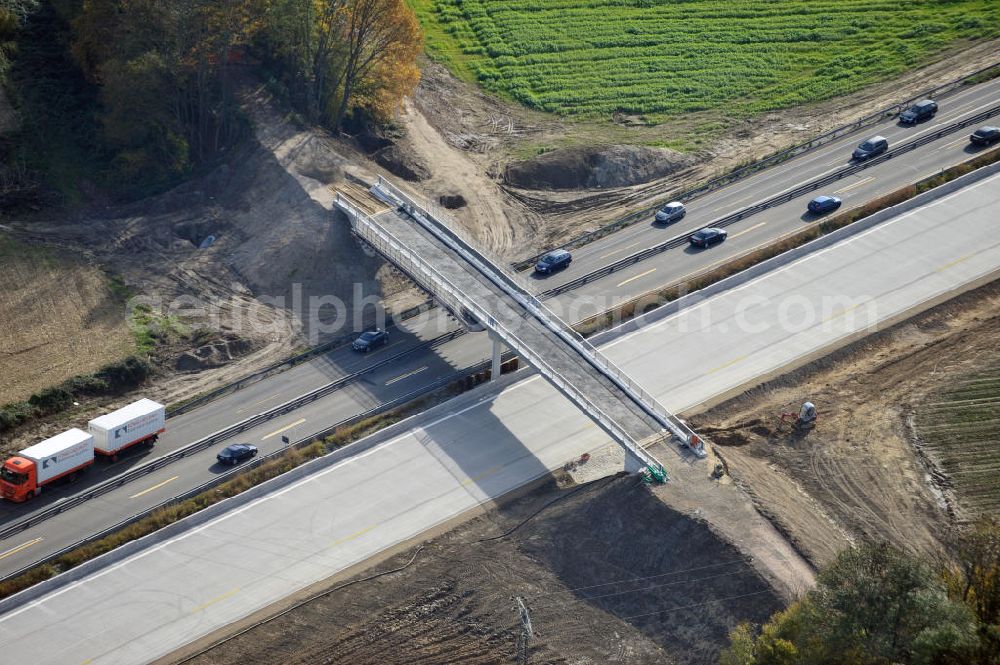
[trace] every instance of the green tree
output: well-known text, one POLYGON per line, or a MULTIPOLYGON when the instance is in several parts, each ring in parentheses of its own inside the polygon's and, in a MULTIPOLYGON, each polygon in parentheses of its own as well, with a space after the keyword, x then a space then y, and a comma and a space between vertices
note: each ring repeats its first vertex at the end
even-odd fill
POLYGON ((1000 665, 1000 522, 995 517, 984 516, 960 535, 957 544, 957 555, 958 565, 945 570, 944 578, 952 597, 968 605, 978 618, 980 646, 975 662, 981 665, 1000 665))
POLYGON ((977 646, 975 617, 966 606, 949 598, 941 581, 925 563, 884 543, 876 543, 846 550, 818 576, 816 587, 801 600, 774 616, 754 639, 745 627, 733 632, 731 646, 723 653, 723 659, 743 665, 887 665, 892 663, 938 665, 966 662, 977 646))

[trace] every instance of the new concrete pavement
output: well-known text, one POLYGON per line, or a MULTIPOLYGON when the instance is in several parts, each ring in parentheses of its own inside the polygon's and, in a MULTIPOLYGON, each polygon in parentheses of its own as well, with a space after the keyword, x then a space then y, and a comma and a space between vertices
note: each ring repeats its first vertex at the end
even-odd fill
MULTIPOLYGON (((571 269, 534 283, 540 291, 672 236, 687 231, 847 163, 851 148, 868 134, 882 133, 894 144, 975 113, 1000 101, 1000 79, 954 93, 941 101, 941 110, 933 120, 914 127, 897 126, 894 119, 839 140, 692 202, 683 221, 666 227, 641 223, 575 251, 571 269)), ((0 523, 10 522, 139 464, 354 372, 388 354, 415 347, 457 325, 434 311, 404 323, 392 336, 391 347, 363 357, 344 347, 168 421, 168 430, 154 449, 130 456, 115 465, 96 467, 84 481, 47 490, 33 505, 14 505, 0 501, 0 523)), ((576 320, 726 260, 816 221, 804 212, 809 195, 753 216, 729 228, 729 240, 706 251, 678 247, 551 300, 547 304, 566 320, 576 320)), ((234 440, 255 443, 266 453, 281 446, 281 435, 303 436, 468 367, 488 357, 490 343, 480 334, 464 336, 434 349, 415 352, 384 369, 303 409, 276 419, 234 440)), ((0 542, 0 575, 6 575, 202 482, 217 472, 213 448, 152 473, 144 480, 122 488, 0 542)), ((968 148, 969 129, 852 176, 829 190, 845 199, 844 208, 861 203, 970 157, 981 150, 968 148)))
MULTIPOLYGON (((6 660, 42 664, 144 663, 231 622, 509 490, 586 451, 606 446, 606 437, 541 378, 534 375, 494 396, 478 391, 411 420, 412 430, 368 451, 287 486, 277 483, 273 493, 0 616, 0 633, 6 660)), ((856 332, 991 275, 1000 270, 1000 237, 994 227, 1000 196, 1000 175, 975 185, 804 258, 612 342, 604 350, 671 410, 679 411, 799 359, 856 332)))

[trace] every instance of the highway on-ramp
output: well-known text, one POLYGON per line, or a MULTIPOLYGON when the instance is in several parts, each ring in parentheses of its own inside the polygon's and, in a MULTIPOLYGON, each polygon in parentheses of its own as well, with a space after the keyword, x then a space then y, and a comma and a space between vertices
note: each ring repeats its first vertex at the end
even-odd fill
MULTIPOLYGON (((279 487, 272 493, 0 616, 0 633, 6 660, 42 664, 147 662, 313 583, 541 475, 583 452, 605 446, 609 439, 541 378, 534 375, 493 396, 479 390, 411 420, 409 432, 301 480, 279 487)), ((995 176, 856 235, 613 341, 604 350, 671 410, 678 411, 788 364, 851 334, 996 274, 1000 266, 1000 236, 995 231, 996 210, 1000 202, 1000 176, 995 176)))

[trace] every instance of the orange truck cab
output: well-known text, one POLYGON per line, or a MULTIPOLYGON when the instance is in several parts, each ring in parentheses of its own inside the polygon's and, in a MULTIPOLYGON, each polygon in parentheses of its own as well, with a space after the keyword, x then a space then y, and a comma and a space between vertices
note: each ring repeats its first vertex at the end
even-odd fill
POLYGON ((93 463, 94 459, 94 439, 90 434, 74 428, 26 449, 5 461, 0 469, 0 494, 4 499, 16 502, 23 502, 38 494, 43 486, 60 479, 74 476, 79 471, 93 463))

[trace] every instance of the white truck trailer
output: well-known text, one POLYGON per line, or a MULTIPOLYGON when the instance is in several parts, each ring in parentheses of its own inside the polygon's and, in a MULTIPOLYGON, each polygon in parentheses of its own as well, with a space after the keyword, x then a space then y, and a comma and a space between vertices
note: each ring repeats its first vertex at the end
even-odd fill
POLYGON ((94 451, 98 454, 108 456, 114 460, 123 449, 142 443, 155 443, 160 433, 165 430, 165 408, 162 404, 143 398, 120 409, 89 421, 88 426, 89 432, 94 438, 94 451))
POLYGON ((79 429, 74 428, 36 444, 7 459, 0 468, 0 491, 5 499, 17 502, 25 501, 40 493, 43 486, 58 479, 71 476, 94 462, 94 437, 79 429))

